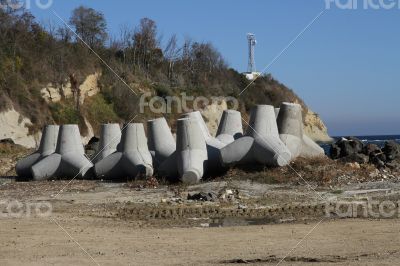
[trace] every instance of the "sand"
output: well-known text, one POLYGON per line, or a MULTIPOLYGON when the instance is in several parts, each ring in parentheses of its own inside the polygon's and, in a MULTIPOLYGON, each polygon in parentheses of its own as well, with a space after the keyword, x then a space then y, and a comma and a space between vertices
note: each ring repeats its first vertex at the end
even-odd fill
MULTIPOLYGON (((308 215, 309 220, 303 221, 297 219, 284 223, 280 220, 263 225, 245 226, 208 227, 210 221, 204 216, 194 219, 188 216, 164 218, 141 218, 137 215, 130 215, 131 208, 139 208, 149 214, 158 209, 202 208, 216 206, 229 209, 237 203, 200 203, 185 201, 178 203, 161 203, 164 199, 173 200, 179 194, 179 190, 217 189, 236 186, 234 182, 221 182, 207 183, 190 187, 172 187, 146 188, 123 184, 110 184, 92 181, 75 181, 66 187, 68 181, 17 183, 10 180, 0 186, 0 200, 14 199, 24 204, 28 203, 49 202, 53 207, 52 215, 45 217, 23 215, 19 218, 9 218, 3 207, 0 211, 0 265, 224 265, 245 263, 251 265, 277 265, 283 258, 282 265, 396 265, 400 260, 400 225, 398 219, 354 219, 330 220, 320 215, 308 215), (62 193, 57 195, 63 189, 62 193)), ((310 196, 305 187, 287 187, 280 185, 266 185, 249 182, 241 182, 236 185, 249 193, 250 198, 240 200, 241 204, 265 204, 286 203, 294 200, 314 203, 319 197, 310 196)), ((392 198, 399 189, 397 183, 391 183, 392 198)), ((350 195, 346 192, 342 192, 343 198, 350 195)))
POLYGON ((233 264, 246 261, 251 264, 262 265, 275 265, 288 254, 287 261, 283 261, 281 265, 310 265, 326 265, 330 263, 337 265, 397 265, 400 259, 399 220, 370 221, 366 220, 342 220, 321 222, 307 238, 300 242, 317 224, 289 224, 237 227, 213 228, 138 228, 134 222, 109 219, 87 218, 64 219, 60 216, 48 219, 0 220, 0 265, 216 265, 233 264))

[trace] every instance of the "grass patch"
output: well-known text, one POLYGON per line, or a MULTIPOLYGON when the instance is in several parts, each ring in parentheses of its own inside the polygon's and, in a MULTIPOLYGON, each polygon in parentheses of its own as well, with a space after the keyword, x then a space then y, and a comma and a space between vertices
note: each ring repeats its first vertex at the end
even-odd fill
POLYGON ((91 97, 87 97, 83 106, 81 106, 81 111, 90 122, 92 125, 95 131, 99 129, 101 124, 110 123, 118 123, 122 120, 118 116, 114 111, 114 106, 112 103, 108 103, 105 99, 101 93, 91 97))
POLYGON ((50 110, 53 118, 56 123, 60 125, 65 124, 79 124, 81 118, 80 114, 78 110, 77 111, 74 104, 72 100, 68 100, 64 102, 55 103, 50 105, 50 110))
MULTIPOLYGON (((231 169, 224 178, 228 177, 234 180, 249 180, 261 183, 270 184, 284 183, 291 182, 304 184, 305 181, 315 183, 319 185, 335 185, 340 181, 339 178, 345 176, 347 181, 370 180, 369 174, 376 169, 370 165, 362 165, 361 169, 354 169, 341 162, 332 160, 326 157, 310 159, 298 158, 287 166, 275 168, 270 168, 257 165, 252 165, 240 168, 231 169)), ((335 192, 340 194, 340 191, 335 192)))
POLYGON ((11 155, 19 153, 23 153, 29 151, 29 149, 27 149, 19 145, 4 143, 0 143, 0 155, 11 155))

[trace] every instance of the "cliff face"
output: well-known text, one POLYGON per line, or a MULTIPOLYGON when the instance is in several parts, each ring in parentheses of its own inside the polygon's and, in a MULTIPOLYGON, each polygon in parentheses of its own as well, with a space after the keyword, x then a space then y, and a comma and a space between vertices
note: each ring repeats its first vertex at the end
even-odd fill
MULTIPOLYGON (((31 120, 23 115, 12 107, 0 113, 0 139, 11 139, 15 143, 27 148, 37 148, 40 143, 41 131, 31 134, 30 129, 32 125, 31 120)), ((49 84, 41 90, 41 97, 48 103, 55 103, 59 102, 63 99, 68 99, 73 97, 72 87, 70 82, 66 82, 65 84, 59 87, 49 84)), ((100 90, 98 85, 98 81, 101 75, 100 73, 95 73, 86 77, 83 83, 78 87, 80 92, 79 100, 80 104, 84 103, 85 98, 95 96, 100 90)), ((84 117, 84 122, 88 132, 82 137, 82 141, 85 145, 94 135, 94 131, 88 119, 84 117)))
MULTIPOLYGON (((28 148, 34 148, 38 146, 40 138, 41 132, 36 132, 32 134, 32 123, 30 119, 22 115, 17 108, 12 107, 7 110, 0 113, 0 139, 5 139, 10 138, 16 143, 28 148)), ((304 130, 305 134, 315 141, 320 142, 328 142, 332 141, 327 132, 327 129, 323 122, 317 114, 310 110, 308 110, 304 118, 304 130)), ((70 82, 66 81, 64 85, 58 86, 49 84, 41 90, 41 96, 49 105, 58 103, 66 99, 70 99, 74 97, 73 89, 70 82)), ((94 96, 100 92, 99 85, 99 79, 101 74, 96 73, 87 76, 85 80, 79 85, 75 87, 79 92, 79 101, 81 105, 85 106, 94 96)), ((228 108, 226 101, 223 100, 218 103, 215 103, 205 107, 201 112, 212 135, 216 134, 218 127, 219 121, 224 110, 228 108)), ((84 129, 82 140, 85 144, 95 135, 95 128, 91 125, 99 124, 100 120, 95 122, 96 118, 85 116, 83 117, 84 129)), ((295 101, 299 102, 302 100, 296 96, 295 101)), ((248 117, 245 114, 244 118, 248 117)))
POLYGON ((311 110, 309 109, 305 116, 304 121, 304 133, 308 136, 313 140, 317 142, 330 142, 334 140, 328 135, 328 130, 326 126, 319 116, 319 115, 315 113, 311 110))
MULTIPOLYGON (((44 100, 48 103, 55 103, 60 102, 63 98, 68 99, 74 97, 73 93, 73 89, 70 81, 66 81, 63 85, 59 86, 55 86, 50 82, 46 87, 41 90, 41 95, 44 100)), ((100 92, 99 86, 98 85, 98 81, 102 74, 96 72, 96 73, 90 75, 86 77, 85 81, 77 88, 79 92, 79 104, 83 104, 86 97, 90 97, 95 95, 100 92)))
POLYGON ((30 119, 23 116, 13 108, 6 111, 0 113, 0 139, 13 139, 14 143, 18 144, 27 148, 34 148, 38 146, 40 139, 41 134, 39 133, 32 135, 29 134, 29 126, 33 125, 30 119))

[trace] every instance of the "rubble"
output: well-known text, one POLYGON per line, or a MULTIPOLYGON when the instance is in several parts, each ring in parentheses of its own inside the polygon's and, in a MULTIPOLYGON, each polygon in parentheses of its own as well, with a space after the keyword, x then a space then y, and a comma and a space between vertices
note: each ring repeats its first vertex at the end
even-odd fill
POLYGON ((212 202, 217 201, 218 198, 216 194, 212 192, 201 192, 197 193, 191 194, 189 192, 187 199, 187 200, 200 201, 208 201, 212 202))

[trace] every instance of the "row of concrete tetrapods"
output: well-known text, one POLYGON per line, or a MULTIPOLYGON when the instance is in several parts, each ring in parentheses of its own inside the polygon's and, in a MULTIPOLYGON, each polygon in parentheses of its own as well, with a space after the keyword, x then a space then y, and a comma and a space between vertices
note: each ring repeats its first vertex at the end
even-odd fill
POLYGON ((225 110, 222 115, 216 137, 211 135, 200 113, 196 112, 188 113, 177 121, 176 142, 164 117, 148 121, 147 140, 144 127, 141 123, 126 124, 121 132, 120 126, 116 124, 104 124, 101 128, 100 145, 95 157, 90 160, 86 157, 77 125, 49 125, 44 128, 39 149, 34 153, 19 161, 16 166, 18 177, 36 180, 45 180, 57 177, 72 178, 96 178, 116 180, 129 177, 134 178, 138 176, 152 176, 157 172, 160 176, 177 178, 186 183, 195 183, 200 181, 205 174, 211 174, 234 165, 246 165, 261 164, 269 166, 284 166, 297 157, 308 157, 323 156, 325 151, 303 133, 302 109, 300 105, 291 103, 282 103, 281 108, 265 105, 259 105, 252 109, 249 123, 245 134, 243 130, 241 113, 233 110, 225 110))

